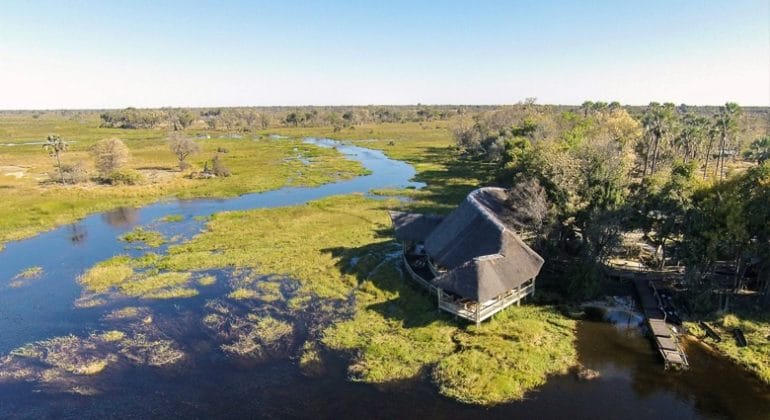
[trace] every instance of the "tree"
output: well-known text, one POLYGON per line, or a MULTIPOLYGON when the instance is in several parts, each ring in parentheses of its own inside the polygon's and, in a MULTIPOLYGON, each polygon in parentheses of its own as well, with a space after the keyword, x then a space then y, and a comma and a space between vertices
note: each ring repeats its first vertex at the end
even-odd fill
POLYGON ((189 166, 185 161, 188 156, 193 155, 200 152, 200 146, 190 138, 181 134, 175 132, 170 135, 169 142, 169 146, 171 150, 176 156, 178 160, 180 170, 184 170, 189 166))
POLYGON ((99 142, 93 147, 92 152, 97 170, 102 178, 119 169, 127 163, 130 157, 130 151, 123 141, 117 138, 109 138, 99 142))
POLYGON ((650 175, 654 174, 656 170, 660 155, 660 148, 671 135, 674 129, 675 117, 675 106, 671 103, 666 103, 662 105, 656 102, 651 102, 642 118, 642 124, 644 128, 646 144, 644 148, 644 161, 643 176, 647 175, 648 164, 650 171, 650 175))
POLYGON ((677 154, 681 155, 685 163, 696 159, 699 151, 702 147, 704 140, 709 136, 709 122, 707 118, 693 114, 692 112, 686 112, 682 118, 682 129, 674 141, 674 145, 677 150, 677 154))
POLYGON ((529 178, 525 179, 521 179, 512 186, 508 191, 508 196, 506 203, 511 211, 511 217, 506 220, 512 225, 522 230, 530 232, 538 232, 541 228, 548 212, 548 206, 545 191, 536 178, 529 178))
POLYGON ((748 151, 747 150, 746 157, 749 159, 755 160, 757 164, 761 165, 770 158, 770 136, 754 140, 751 144, 748 151))
POLYGON ((64 174, 62 166, 60 157, 63 152, 67 150, 68 145, 59 135, 54 134, 47 136, 47 141, 43 148, 47 150, 50 156, 56 160, 56 167, 59 173, 61 183, 64 184, 65 182, 64 174))
POLYGON ((173 129, 175 131, 183 130, 188 127, 196 120, 196 116, 191 111, 184 109, 180 110, 173 110, 169 111, 169 115, 170 125, 173 129))
POLYGON ((730 139, 733 136, 737 129, 738 118, 741 112, 740 106, 737 103, 729 102, 720 108, 719 112, 715 117, 716 127, 718 131, 720 139, 717 162, 716 173, 718 173, 720 181, 724 178, 724 171, 725 157, 730 139))

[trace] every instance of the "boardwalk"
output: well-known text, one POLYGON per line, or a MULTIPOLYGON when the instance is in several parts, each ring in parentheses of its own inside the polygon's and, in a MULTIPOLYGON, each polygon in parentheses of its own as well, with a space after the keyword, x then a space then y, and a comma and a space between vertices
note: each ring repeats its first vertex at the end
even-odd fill
POLYGON ((670 324, 666 322, 666 314, 662 309, 662 305, 655 285, 655 281, 650 279, 645 276, 634 276, 633 281, 641 304, 642 310, 645 316, 656 345, 664 361, 666 368, 672 367, 683 368, 688 368, 688 362, 685 354, 679 344, 675 333, 673 332, 670 324))

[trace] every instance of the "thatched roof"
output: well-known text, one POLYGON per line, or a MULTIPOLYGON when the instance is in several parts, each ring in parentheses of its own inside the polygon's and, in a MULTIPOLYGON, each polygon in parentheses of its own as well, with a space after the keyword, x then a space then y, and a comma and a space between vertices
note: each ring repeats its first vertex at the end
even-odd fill
POLYGON ((506 204, 507 195, 502 188, 486 187, 471 192, 455 211, 441 221, 425 239, 426 253, 448 271, 433 281, 438 287, 470 299, 485 301, 514 288, 537 276, 544 262, 542 258, 524 243, 505 221, 511 213, 506 204))
POLYGON ((401 241, 423 242, 442 221, 444 217, 432 215, 426 215, 414 213, 409 213, 394 211, 389 212, 395 230, 396 238, 401 241))

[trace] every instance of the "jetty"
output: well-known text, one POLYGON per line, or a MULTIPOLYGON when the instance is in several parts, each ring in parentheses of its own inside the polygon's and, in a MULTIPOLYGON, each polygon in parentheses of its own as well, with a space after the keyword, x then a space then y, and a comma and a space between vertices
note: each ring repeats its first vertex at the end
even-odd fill
POLYGON ((656 286, 657 281, 644 277, 638 276, 633 278, 633 282, 639 299, 641 308, 656 346, 664 361, 665 368, 688 368, 689 366, 686 355, 680 345, 678 338, 678 334, 672 324, 668 321, 669 316, 660 295, 658 286, 656 286))

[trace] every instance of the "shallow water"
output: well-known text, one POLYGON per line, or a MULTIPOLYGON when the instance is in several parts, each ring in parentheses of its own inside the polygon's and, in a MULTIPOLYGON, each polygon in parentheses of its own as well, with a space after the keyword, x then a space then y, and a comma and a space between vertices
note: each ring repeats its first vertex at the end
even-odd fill
MULTIPOLYGON (((77 309, 72 306, 82 291, 74 279, 92 264, 123 252, 137 255, 141 252, 115 238, 138 225, 149 226, 181 241, 197 233, 203 224, 199 217, 222 211, 298 204, 331 195, 389 187, 420 187, 409 180, 416 174, 408 164, 388 159, 380 152, 324 140, 310 140, 325 147, 335 147, 349 157, 361 161, 372 174, 315 188, 292 188, 222 200, 174 200, 136 209, 120 209, 87 217, 81 221, 25 240, 11 243, 0 254, 0 360, 0 410, 0 418, 183 417, 187 418, 234 417, 392 418, 401 417, 448 418, 489 417, 540 418, 681 418, 769 418, 770 390, 723 359, 715 357, 696 344, 687 347, 692 367, 687 372, 665 372, 649 342, 634 329, 619 329, 607 323, 579 322, 577 347, 581 364, 600 373, 598 380, 582 381, 573 373, 553 378, 521 402, 486 408, 464 405, 441 397, 426 378, 378 386, 347 381, 344 355, 323 353, 327 372, 319 377, 304 376, 296 357, 305 338, 313 338, 333 310, 335 317, 345 316, 346 302, 322 302, 307 313, 292 313, 279 299, 253 303, 221 302, 232 273, 217 271, 218 284, 200 289, 202 294, 193 298, 168 301, 117 300, 96 308, 77 309), (100 375, 51 374, 38 364, 5 357, 11 350, 31 342, 70 334, 81 338, 75 349, 88 356, 110 357, 114 359, 100 375), (291 325, 292 334, 285 336, 258 361, 225 354, 222 346, 232 344, 238 328, 252 328, 249 312, 271 317, 291 325), (113 329, 169 344, 183 356, 179 362, 158 367, 149 360, 134 357, 137 350, 88 338, 90 333, 113 329), (4 286, 10 278, 29 266, 42 266, 44 274, 19 288, 4 286), (225 334, 207 327, 206 318, 216 312, 213 303, 227 306, 225 334), (141 318, 117 321, 106 314, 126 306, 141 306, 141 318), (183 214, 183 222, 162 222, 162 216, 183 214), (1 380, 10 373, 17 375, 16 380, 1 380)), ((291 279, 264 278, 259 281, 280 281, 283 298, 292 292, 291 279)))

